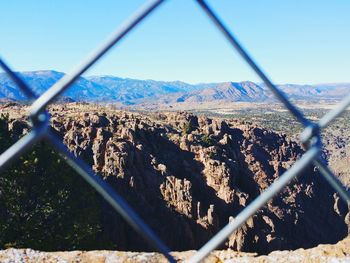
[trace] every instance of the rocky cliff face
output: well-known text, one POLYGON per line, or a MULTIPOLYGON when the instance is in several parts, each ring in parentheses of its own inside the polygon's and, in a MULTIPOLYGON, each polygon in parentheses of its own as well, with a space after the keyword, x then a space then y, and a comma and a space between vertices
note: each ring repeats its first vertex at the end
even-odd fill
MULTIPOLYGON (((80 108, 56 106, 51 109, 52 125, 69 149, 89 163, 93 169, 112 185, 131 205, 159 235, 172 250, 197 249, 239 213, 302 155, 303 151, 299 146, 284 135, 279 134, 250 125, 243 125, 234 120, 221 120, 195 116, 184 112, 172 113, 156 113, 144 115, 135 113, 103 111, 87 112, 88 108, 80 108)), ((228 239, 222 248, 262 253, 283 249, 307 248, 322 243, 334 243, 348 235, 348 209, 312 166, 291 183, 263 209, 259 211, 228 239)), ((106 233, 112 237, 120 250, 148 250, 147 245, 106 204, 104 221, 106 233)))

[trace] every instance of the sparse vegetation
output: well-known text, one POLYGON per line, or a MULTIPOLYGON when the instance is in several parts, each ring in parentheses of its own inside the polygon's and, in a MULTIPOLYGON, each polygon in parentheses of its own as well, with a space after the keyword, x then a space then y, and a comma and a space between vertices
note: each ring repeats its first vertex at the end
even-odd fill
POLYGON ((190 134, 193 129, 192 124, 190 122, 186 122, 183 127, 182 130, 182 135, 189 134, 190 134))
MULTIPOLYGON (((102 236, 101 211, 101 199, 93 189, 75 173, 57 153, 44 142, 40 142, 34 146, 31 151, 21 156, 19 160, 1 173, 0 182, 0 248, 15 247, 27 247, 44 250, 61 250, 106 248, 111 247, 109 243, 103 240, 102 236)), ((8 128, 8 116, 0 115, 0 152, 4 151, 14 143, 14 135, 8 128)))
MULTIPOLYGON (((207 207, 202 208, 204 217, 193 215, 192 201, 214 203, 218 199, 233 198, 228 201, 243 205, 259 194, 256 188, 265 189, 269 182, 274 181, 273 169, 265 169, 264 165, 246 164, 245 160, 256 160, 261 163, 273 160, 275 147, 281 148, 282 156, 287 156, 288 162, 280 161, 278 166, 286 168, 303 152, 300 148, 286 140, 286 136, 262 130, 270 125, 272 129, 291 134, 297 129, 296 122, 285 112, 266 113, 262 111, 240 111, 241 115, 230 112, 233 119, 224 121, 216 119, 199 118, 187 113, 168 113, 163 119, 151 120, 148 116, 135 113, 111 111, 107 113, 108 122, 104 122, 98 109, 89 105, 84 107, 77 104, 67 105, 64 113, 59 110, 52 114, 53 126, 65 138, 64 143, 91 165, 104 172, 108 181, 130 204, 134 205, 137 212, 156 230, 160 222, 169 221, 169 226, 162 226, 160 233, 162 239, 169 243, 172 249, 197 249, 191 244, 199 244, 203 238, 208 238, 207 228, 198 231, 196 224, 203 222, 207 225, 212 223, 206 221, 207 207), (167 235, 168 230, 180 224, 185 226, 191 231, 173 236, 167 235), (102 129, 102 135, 108 134, 113 136, 112 140, 95 135, 96 129, 102 129), (260 170, 266 172, 266 178, 254 177, 260 170), (238 190, 245 195, 236 196, 228 187, 238 190), (202 178, 207 184, 197 184, 193 178, 202 178), (191 237, 195 237, 195 243, 186 243, 191 237), (118 127, 120 119, 125 123, 124 127, 118 127), (86 133, 87 127, 92 127, 92 133, 86 133), (90 145, 98 146, 91 151, 90 145), (243 178, 252 178, 245 182, 243 178), (226 144, 225 139, 232 141, 226 144), (154 218, 155 212, 159 217, 154 218), (98 157, 105 156, 104 160, 98 157)), ((100 199, 80 193, 82 180, 75 182, 75 188, 70 186, 78 176, 68 168, 61 167, 64 162, 45 144, 38 144, 33 157, 27 153, 11 171, 16 178, 28 172, 31 176, 25 186, 15 183, 13 188, 0 183, 0 188, 5 185, 9 193, 13 191, 10 203, 17 207, 10 222, 0 202, 1 224, 11 223, 10 227, 0 229, 9 232, 11 228, 15 229, 16 237, 8 239, 9 234, 0 233, 0 237, 7 242, 0 243, 3 247, 14 246, 24 246, 48 250, 50 246, 56 249, 90 249, 92 243, 96 244, 93 248, 143 251, 149 249, 119 217, 110 215, 113 209, 82 210, 77 204, 80 198, 92 198, 91 203, 98 207, 100 199), (42 169, 48 170, 51 174, 43 173, 49 182, 34 173, 42 173, 42 169), (45 221, 47 215, 56 217, 61 219, 45 221), (26 211, 27 214, 17 219, 18 211, 26 211), (31 244, 37 238, 42 241, 36 247, 31 244), (70 212, 70 208, 82 214, 79 222, 77 213, 70 212), (29 198, 35 191, 38 201, 29 198), (33 203, 38 203, 38 209, 34 214, 33 203), (34 176, 38 176, 39 183, 32 183, 34 176), (33 218, 39 218, 32 222, 23 224, 23 217, 25 223, 33 218), (29 200, 31 209, 23 205, 29 200), (16 191, 28 192, 21 196, 16 191), (63 176, 56 171, 64 172, 68 177, 63 176), (63 188, 66 192, 51 190, 63 188), (64 204, 54 202, 61 199, 64 204), (75 200, 64 199, 69 196, 75 200), (78 192, 72 194, 72 188, 78 192), (44 236, 47 231, 50 237, 44 236), (73 224, 76 228, 68 228, 73 224), (26 215, 32 216, 26 220, 26 215)), ((296 213, 307 213, 308 222, 295 221, 295 225, 292 230, 284 228, 280 222, 294 220, 294 214, 282 212, 285 220, 273 219, 274 224, 281 227, 276 228, 276 237, 296 241, 304 247, 327 242, 332 235, 335 242, 345 230, 342 221, 337 221, 342 214, 331 213, 333 225, 342 226, 321 236, 316 231, 312 235, 313 239, 307 245, 302 237, 308 223, 323 224, 318 214, 328 214, 328 207, 332 212, 334 199, 318 176, 314 178, 301 176, 301 181, 292 182, 301 186, 304 190, 295 193, 301 197, 289 199, 299 188, 287 188, 288 192, 275 198, 300 207, 296 213), (310 196, 303 195, 308 184, 312 187, 314 195, 310 196)), ((247 247, 238 248, 265 254, 267 245, 269 250, 280 249, 281 243, 265 243, 263 234, 258 244, 249 241, 249 236, 242 236, 247 247)), ((348 125, 345 118, 339 125, 339 133, 332 127, 326 137, 338 146, 334 150, 342 154, 347 137, 342 140, 345 131, 342 127, 348 125)), ((4 150, 15 140, 5 121, 0 123, 0 145, 4 150)), ((16 108, 5 108, 1 111, 10 114, 12 128, 16 122, 16 129, 25 122, 21 111, 15 112, 16 108)), ((221 203, 215 207, 218 218, 226 218, 237 210, 229 203, 221 203)), ((262 233, 270 233, 270 224, 264 224, 258 227, 254 224, 253 232, 262 233)), ((83 200, 81 207, 88 207, 87 201, 83 200)), ((285 249, 292 249, 297 247, 286 244, 285 249)), ((274 213, 267 208, 267 215, 274 213)), ((314 111, 311 118, 317 118, 314 111)), ((261 218, 262 214, 257 214, 257 218, 261 218)), ((344 164, 344 171, 348 170, 344 164)))
MULTIPOLYGON (((274 107, 275 109, 268 108, 263 104, 261 108, 257 107, 237 109, 224 111, 219 109, 215 110, 210 110, 194 111, 195 114, 228 119, 234 119, 241 124, 255 124, 262 128, 271 130, 286 134, 290 138, 297 141, 299 140, 299 135, 303 129, 302 125, 297 120, 292 117, 290 113, 284 110, 282 105, 274 107)), ((350 111, 345 111, 343 114, 321 132, 324 146, 324 156, 328 159, 331 169, 337 174, 344 184, 350 187, 350 172, 346 161, 350 154, 350 147, 346 146, 350 144, 350 111)), ((323 105, 316 105, 312 107, 310 104, 307 108, 303 108, 302 110, 306 117, 313 121, 317 121, 329 111, 329 109, 320 108, 323 105)))
POLYGON ((209 147, 214 145, 215 143, 213 139, 211 138, 206 134, 205 134, 203 135, 202 135, 200 139, 201 143, 204 147, 209 147))

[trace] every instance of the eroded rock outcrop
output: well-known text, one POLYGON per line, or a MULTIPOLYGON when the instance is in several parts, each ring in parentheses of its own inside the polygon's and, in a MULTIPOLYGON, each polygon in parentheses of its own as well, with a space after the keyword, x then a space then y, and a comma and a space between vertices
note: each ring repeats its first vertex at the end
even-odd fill
MULTIPOLYGON (((117 190, 173 250, 197 249, 231 220, 285 171, 303 154, 302 148, 284 135, 279 134, 251 125, 243 125, 235 120, 210 119, 202 116, 198 117, 185 112, 175 113, 155 113, 144 115, 135 113, 103 111, 89 113, 85 110, 68 107, 64 112, 52 110, 52 126, 62 138, 70 151, 84 159, 99 174, 117 190)), ((338 197, 311 165, 297 178, 231 236, 224 246, 235 250, 265 253, 279 249, 293 249, 301 247, 311 247, 321 243, 334 243, 348 235, 348 208, 338 197)), ((147 245, 117 216, 106 206, 105 228, 107 233, 112 236, 120 249, 141 250, 148 249, 147 245)), ((15 123, 13 127, 21 126, 15 123)))

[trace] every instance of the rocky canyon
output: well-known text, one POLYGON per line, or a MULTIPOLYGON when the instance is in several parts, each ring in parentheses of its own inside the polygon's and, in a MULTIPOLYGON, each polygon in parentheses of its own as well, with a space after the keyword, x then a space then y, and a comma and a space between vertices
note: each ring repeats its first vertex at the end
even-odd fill
MULTIPOLYGON (((304 154, 303 148, 284 134, 261 128, 253 124, 244 124, 236 119, 223 119, 198 116, 185 112, 149 112, 145 113, 118 111, 98 106, 88 106, 76 103, 50 106, 51 126, 71 152, 88 163, 96 173, 109 183, 137 212, 172 250, 177 251, 198 249, 241 211, 304 154)), ((232 235, 221 248, 261 254, 267 254, 275 250, 285 250, 314 247, 319 244, 336 243, 348 235, 350 226, 349 219, 349 208, 325 181, 316 168, 311 165, 279 193, 232 235)), ((103 203, 103 228, 117 246, 118 250, 147 251, 152 250, 113 210, 110 206, 103 203)), ((26 106, 13 105, 2 105, 0 113, 10 113, 10 129, 21 135, 31 129, 25 116, 26 106)))

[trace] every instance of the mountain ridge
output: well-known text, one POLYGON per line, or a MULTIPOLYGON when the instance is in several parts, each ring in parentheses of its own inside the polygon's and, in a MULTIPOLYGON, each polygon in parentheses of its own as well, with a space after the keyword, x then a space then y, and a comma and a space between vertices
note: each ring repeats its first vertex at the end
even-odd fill
MULTIPOLYGON (((143 80, 128 78, 124 78, 108 75, 102 75, 100 76, 91 76, 81 77, 62 95, 74 101, 101 102, 116 102, 128 105, 151 102, 154 103, 165 103, 167 104, 183 102, 190 103, 203 103, 216 101, 225 102, 234 102, 238 101, 249 102, 268 102, 276 100, 265 84, 258 84, 251 81, 208 83, 191 84, 180 81, 160 81, 149 79, 143 80)), ((290 99, 311 101, 320 100, 339 100, 349 93, 350 89, 350 83, 334 83, 324 84, 287 84, 277 85, 290 99)), ((35 93, 41 94, 65 75, 64 73, 53 70, 40 70, 38 71, 29 71, 19 72, 20 76, 32 87, 35 93)), ((0 99, 5 99, 22 101, 27 99, 24 95, 5 73, 0 73, 0 99)))

